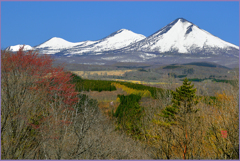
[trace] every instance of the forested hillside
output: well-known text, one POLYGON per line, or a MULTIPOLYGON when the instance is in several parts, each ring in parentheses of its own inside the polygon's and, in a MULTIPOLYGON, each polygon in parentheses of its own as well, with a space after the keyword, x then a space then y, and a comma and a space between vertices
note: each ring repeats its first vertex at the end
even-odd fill
MULTIPOLYGON (((185 70, 181 77, 182 81, 176 85, 174 75, 169 74, 167 83, 156 86, 111 80, 92 80, 84 78, 65 70, 61 67, 52 66, 53 60, 48 56, 40 55, 34 51, 24 52, 21 48, 16 54, 8 51, 1 51, 1 153, 1 159, 110 159, 239 159, 239 94, 238 75, 230 80, 212 78, 217 83, 228 84, 212 96, 202 92, 200 96, 196 88, 194 78, 186 78, 187 75, 195 70, 185 70)), ((175 65, 161 67, 161 70, 169 70, 183 68, 175 65)), ((149 72, 149 70, 140 69, 136 72, 149 72)), ((207 86, 201 86, 201 90, 206 90, 207 86)), ((157 68, 155 71, 159 73, 157 68)))

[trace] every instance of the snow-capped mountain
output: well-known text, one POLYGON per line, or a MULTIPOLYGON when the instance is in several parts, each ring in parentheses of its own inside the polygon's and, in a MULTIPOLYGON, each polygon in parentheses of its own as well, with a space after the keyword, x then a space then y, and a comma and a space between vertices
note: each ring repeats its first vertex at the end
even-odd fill
POLYGON ((34 48, 29 45, 16 45, 14 46, 10 46, 5 49, 8 51, 17 52, 20 48, 24 46, 23 51, 32 50, 34 50, 34 48))
POLYGON ((75 46, 86 46, 91 44, 95 42, 96 41, 87 41, 77 42, 75 43, 67 41, 61 38, 55 37, 52 38, 41 44, 36 46, 35 48, 41 52, 39 53, 50 54, 55 54, 62 51, 63 50, 67 49, 72 48, 75 46))
POLYGON ((145 35, 138 34, 126 29, 121 29, 100 40, 96 41, 95 42, 88 45, 83 46, 81 45, 74 46, 73 48, 66 50, 63 51, 64 55, 75 54, 81 55, 84 53, 92 53, 99 54, 102 52, 119 49, 127 46, 137 42, 147 37, 143 36, 145 35))
MULTIPOLYGON (((204 61, 218 63, 222 65, 231 66, 238 64, 239 52, 239 47, 223 40, 200 28, 194 24, 182 18, 178 18, 172 22, 148 37, 138 34, 126 29, 122 29, 117 31, 102 39, 94 41, 85 41, 73 43, 60 38, 54 37, 41 44, 34 47, 25 44, 24 50, 36 49, 43 54, 51 54, 61 61, 65 61, 68 63, 79 63, 88 64, 90 63, 101 64, 119 62, 145 62, 161 64, 177 63, 180 61, 186 63, 200 61, 204 61)), ((7 49, 13 51, 17 51, 21 45, 7 47, 7 49)))
POLYGON ((117 31, 102 39, 95 41, 87 41, 77 42, 75 43, 67 41, 61 38, 55 37, 54 37, 39 45, 35 46, 35 50, 36 48, 40 53, 45 54, 52 54, 61 53, 64 55, 81 55, 84 53, 96 53, 108 51, 122 48, 146 38, 144 35, 138 34, 126 29, 122 29, 117 31))
MULTIPOLYGON (((37 49, 41 53, 48 54, 52 54, 61 53, 61 55, 80 55, 87 54, 96 55, 101 54, 109 51, 126 53, 131 52, 141 52, 168 53, 203 54, 228 54, 235 53, 235 55, 238 55, 239 47, 223 40, 219 38, 200 28, 194 24, 182 18, 177 19, 161 29, 150 36, 146 38, 144 35, 138 34, 126 29, 122 29, 117 31, 102 39, 95 41, 85 41, 73 43, 57 37, 54 37, 41 44, 34 47, 34 48, 28 45, 24 46, 24 50, 37 49)), ((15 51, 19 50, 19 45, 11 46, 7 48, 8 50, 15 51)))
POLYGON ((205 53, 218 54, 221 52, 229 52, 232 50, 239 50, 239 47, 237 46, 222 40, 219 38, 202 29, 190 22, 182 18, 179 18, 169 24, 150 36, 143 40, 133 44, 123 49, 126 51, 134 51, 151 52, 164 53, 168 52, 183 53, 205 53))
POLYGON ((73 43, 65 40, 61 38, 55 37, 52 38, 41 44, 35 47, 38 48, 45 48, 60 49, 68 48, 78 45, 85 43, 83 42, 73 43))

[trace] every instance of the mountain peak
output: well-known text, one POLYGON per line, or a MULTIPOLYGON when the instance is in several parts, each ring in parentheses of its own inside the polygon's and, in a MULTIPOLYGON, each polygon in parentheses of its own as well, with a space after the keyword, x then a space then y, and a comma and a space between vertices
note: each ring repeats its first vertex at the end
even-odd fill
POLYGON ((25 45, 19 44, 20 45, 11 46, 7 47, 6 50, 7 51, 17 52, 21 47, 23 47, 23 51, 31 50, 35 49, 29 45, 25 45))
POLYGON ((129 31, 131 30, 125 29, 121 29, 119 30, 118 31, 118 32, 129 31))
POLYGON ((69 46, 72 46, 74 43, 68 41, 62 38, 57 37, 53 37, 43 43, 35 47, 40 48, 44 48, 48 47, 53 48, 65 48, 69 46))
POLYGON ((124 32, 131 32, 131 33, 133 32, 127 29, 121 29, 119 30, 118 30, 114 32, 108 36, 106 37, 110 37, 124 32))
MULTIPOLYGON (((60 52, 71 55, 76 54, 82 55, 83 54, 102 54, 106 51, 111 51, 117 50, 123 52, 135 51, 148 52, 165 53, 169 52, 176 53, 187 53, 185 54, 194 53, 208 53, 212 54, 225 53, 229 53, 233 51, 240 50, 238 46, 228 43, 200 28, 191 22, 190 22, 184 18, 178 18, 173 21, 153 34, 146 38, 144 35, 135 33, 130 30, 122 28, 114 32, 108 36, 96 41, 84 41, 75 43, 67 41, 63 39, 58 37, 54 37, 35 47, 39 50, 43 51, 43 53, 54 54, 60 52)), ((15 47, 19 49, 19 46, 15 47)))
MULTIPOLYGON (((131 31, 127 29, 121 29, 114 32, 108 36, 93 43, 83 48, 82 46, 76 46, 74 49, 75 52, 76 50, 78 54, 89 53, 98 53, 98 54, 102 52, 107 51, 119 49, 125 47, 129 45, 137 42, 147 37, 143 36, 145 35, 138 34, 131 31)), ((73 52, 70 50, 66 51, 70 54, 73 52)))
POLYGON ((101 41, 105 39, 114 38, 112 37, 119 38, 121 39, 119 40, 126 39, 130 39, 128 38, 133 39, 131 38, 135 39, 135 38, 139 40, 140 39, 146 38, 144 35, 135 33, 130 30, 126 29, 122 29, 118 30, 114 32, 108 36, 102 39, 101 41))
POLYGON ((172 25, 172 26, 177 23, 179 23, 179 22, 183 24, 188 23, 192 25, 195 25, 193 23, 183 18, 178 18, 176 19, 168 25, 172 25))
POLYGON ((231 48, 239 49, 240 48, 232 44, 226 42, 217 37, 216 37, 204 30, 199 28, 199 27, 183 18, 178 18, 173 21, 164 27, 148 37, 142 41, 136 43, 128 47, 128 49, 137 51, 150 52, 156 52, 163 53, 167 52, 184 53, 197 53, 201 51, 207 53, 205 52, 214 53, 220 53, 219 50, 223 51, 227 50, 227 52, 231 48))
POLYGON ((46 41, 47 42, 53 41, 52 42, 54 41, 55 42, 68 42, 68 41, 62 38, 58 37, 53 37, 46 41))
POLYGON ((189 21, 183 18, 178 18, 175 20, 179 21, 180 20, 182 22, 187 22, 185 21, 189 22, 189 21))
POLYGON ((55 39, 63 39, 59 37, 53 37, 48 40, 55 39))

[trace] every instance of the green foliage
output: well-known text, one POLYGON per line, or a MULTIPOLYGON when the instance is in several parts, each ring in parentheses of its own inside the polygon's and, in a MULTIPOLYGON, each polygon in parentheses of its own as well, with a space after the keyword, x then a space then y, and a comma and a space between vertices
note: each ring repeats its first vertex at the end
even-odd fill
MULTIPOLYGON (((238 80, 231 80, 219 79, 215 79, 214 76, 211 76, 211 77, 203 79, 197 78, 190 78, 187 80, 195 82, 201 82, 205 80, 212 80, 213 82, 217 82, 228 83, 232 85, 234 85, 238 84, 238 80)), ((177 76, 180 78, 179 76, 181 75, 177 76)), ((183 81, 183 80, 184 79, 180 80, 183 81)))
POLYGON ((93 80, 83 79, 80 77, 74 74, 73 75, 73 81, 76 85, 76 89, 79 91, 99 91, 97 92, 106 91, 112 91, 116 90, 116 87, 110 84, 114 81, 97 80, 93 80))
POLYGON ((78 108, 78 112, 82 112, 83 111, 83 107, 84 109, 87 105, 87 107, 96 108, 98 107, 98 103, 97 100, 93 99, 91 99, 85 94, 80 94, 78 95, 79 101, 76 106, 73 107, 78 108))
MULTIPOLYGON (((201 82, 205 80, 209 80, 210 79, 206 79, 192 78, 187 79, 190 81, 197 82, 201 82)), ((183 79, 180 81, 185 81, 183 79)))
POLYGON ((187 77, 187 75, 178 75, 177 78, 182 78, 187 77))
POLYGON ((77 74, 72 74, 72 82, 74 82, 74 83, 83 81, 83 79, 79 76, 75 75, 77 74))
POLYGON ((161 96, 163 92, 163 89, 154 87, 152 87, 140 84, 137 84, 129 82, 108 81, 104 80, 93 80, 83 79, 80 77, 74 74, 72 74, 73 78, 73 83, 75 83, 78 91, 90 91, 88 90, 95 91, 100 91, 98 92, 105 91, 112 91, 116 90, 116 87, 113 85, 111 84, 115 82, 130 88, 138 90, 148 90, 151 94, 152 97, 156 99, 159 93, 161 96))
POLYGON ((195 113, 198 111, 191 108, 199 102, 197 101, 196 100, 196 93, 195 95, 196 89, 192 88, 195 86, 190 84, 192 83, 190 82, 189 82, 187 78, 185 78, 183 83, 184 84, 175 90, 177 91, 172 91, 173 98, 172 99, 172 104, 171 106, 167 106, 162 112, 162 117, 166 118, 168 122, 169 121, 175 120, 175 116, 181 111, 182 114, 184 115, 188 113, 195 113))
POLYGON ((162 111, 162 115, 161 116, 168 119, 171 117, 174 118, 174 115, 177 114, 177 109, 172 106, 168 106, 162 111))
POLYGON ((192 68, 188 68, 190 69, 185 69, 183 70, 183 74, 193 74, 194 73, 194 69, 192 68))
POLYGON ((176 78, 178 76, 174 73, 168 73, 169 78, 170 77, 172 77, 176 78))
POLYGON ((141 97, 141 96, 133 94, 125 96, 123 95, 118 95, 118 96, 120 99, 120 104, 114 114, 115 117, 117 117, 117 122, 120 128, 127 132, 129 134, 139 139, 141 136, 141 132, 140 130, 142 126, 140 121, 143 115, 143 107, 140 106, 138 102, 140 101, 141 97))
POLYGON ((170 69, 181 68, 183 66, 170 65, 163 67, 163 69, 170 69))
POLYGON ((217 100, 216 96, 196 96, 197 100, 200 100, 204 103, 210 105, 214 105, 217 100))
POLYGON ((229 80, 217 79, 213 79, 214 82, 219 82, 228 83, 232 85, 234 85, 238 84, 238 80, 229 80))
POLYGON ((172 91, 172 105, 168 106, 164 109, 162 111, 160 115, 163 119, 162 123, 159 119, 158 125, 166 128, 170 130, 169 137, 177 140, 175 141, 166 140, 167 144, 173 144, 177 147, 181 149, 180 153, 182 153, 183 159, 187 159, 191 158, 191 150, 190 150, 194 143, 193 142, 194 134, 198 132, 199 126, 199 122, 200 124, 199 117, 195 113, 199 110, 194 107, 198 102, 196 99, 196 94, 195 96, 196 89, 193 88, 194 85, 191 85, 191 81, 190 83, 187 78, 185 78, 183 83, 184 84, 175 90, 177 91, 172 91), (177 128, 177 138, 173 138, 176 137, 176 133, 172 131, 177 128), (195 125, 193 126, 190 125, 195 125))
POLYGON ((138 71, 143 72, 149 72, 146 70, 141 68, 139 69, 138 70, 138 71))
POLYGON ((217 67, 228 68, 220 65, 219 65, 207 62, 191 62, 193 63, 188 63, 183 65, 193 65, 197 66, 210 67, 217 67))

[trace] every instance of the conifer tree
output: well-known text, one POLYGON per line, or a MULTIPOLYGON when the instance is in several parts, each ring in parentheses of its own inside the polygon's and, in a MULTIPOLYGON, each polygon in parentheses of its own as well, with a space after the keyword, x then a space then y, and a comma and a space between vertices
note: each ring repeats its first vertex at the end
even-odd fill
POLYGON ((172 97, 173 95, 172 101, 172 105, 166 107, 162 112, 162 117, 167 118, 167 120, 166 121, 170 123, 175 123, 171 121, 175 121, 177 120, 176 116, 179 115, 183 115, 189 113, 196 113, 197 111, 197 109, 195 109, 192 107, 198 103, 196 100, 196 89, 192 87, 194 87, 194 85, 191 85, 191 81, 190 83, 187 78, 185 78, 183 83, 184 84, 175 90, 177 91, 172 91, 172 97))
POLYGON ((187 78, 185 78, 183 83, 184 84, 175 90, 177 91, 172 91, 172 105, 168 106, 162 111, 161 115, 164 119, 165 121, 163 125, 167 126, 170 129, 172 137, 176 139, 175 144, 175 146, 179 148, 182 152, 183 156, 183 159, 187 159, 191 158, 193 154, 191 151, 191 147, 189 147, 190 143, 192 147, 192 145, 194 134, 198 130, 198 126, 195 126, 200 123, 199 118, 196 114, 198 110, 194 107, 198 102, 196 99, 196 90, 193 85, 189 82, 187 78))

